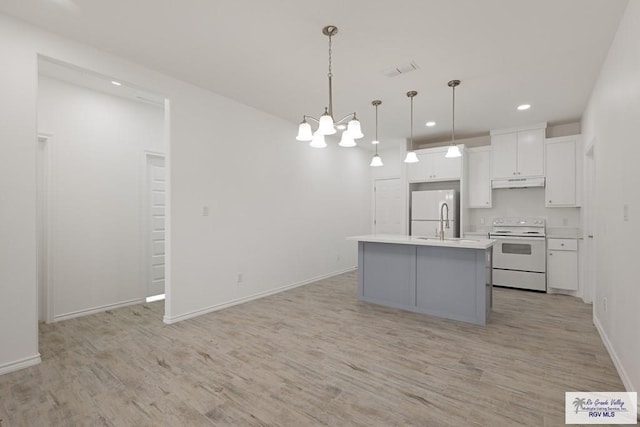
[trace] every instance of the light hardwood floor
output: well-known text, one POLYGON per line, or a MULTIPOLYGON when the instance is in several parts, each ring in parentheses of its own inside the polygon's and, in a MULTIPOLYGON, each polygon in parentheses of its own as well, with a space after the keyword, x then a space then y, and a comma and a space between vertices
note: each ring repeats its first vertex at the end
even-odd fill
POLYGON ((163 302, 144 304, 48 325, 41 323, 40 340, 42 364, 0 377, 0 426, 27 426, 262 425, 303 426, 315 425, 360 426, 564 426, 564 391, 625 391, 591 320, 591 307, 572 297, 502 289, 495 289, 494 310, 488 325, 483 327, 359 302, 356 297, 356 273, 350 273, 172 325, 162 324, 163 302))

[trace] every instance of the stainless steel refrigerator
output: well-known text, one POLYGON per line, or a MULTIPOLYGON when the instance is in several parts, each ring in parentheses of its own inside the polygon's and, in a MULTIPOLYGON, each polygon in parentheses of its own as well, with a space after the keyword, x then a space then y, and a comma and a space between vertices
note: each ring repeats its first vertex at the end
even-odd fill
MULTIPOLYGON (((413 191, 411 194, 411 236, 420 236, 435 237, 439 236, 440 226, 440 216, 442 204, 446 203, 448 208, 449 228, 444 228, 445 237, 459 237, 458 194, 456 190, 432 190, 428 191, 413 191)), ((446 218, 446 207, 444 213, 446 218)))

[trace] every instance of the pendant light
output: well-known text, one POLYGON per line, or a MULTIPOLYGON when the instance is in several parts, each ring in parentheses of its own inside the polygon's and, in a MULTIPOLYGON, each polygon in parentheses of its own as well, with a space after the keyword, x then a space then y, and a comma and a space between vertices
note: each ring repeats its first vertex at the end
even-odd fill
POLYGON ((375 140, 371 143, 375 145, 375 153, 370 164, 371 167, 376 167, 383 166, 383 163, 378 153, 378 147, 379 143, 378 134, 378 106, 383 102, 379 100, 375 100, 370 103, 375 107, 375 140))
POLYGON ((410 151, 408 151, 404 160, 405 163, 413 163, 420 162, 416 154, 413 150, 413 98, 417 95, 417 91, 410 91, 406 94, 410 99, 411 108, 410 129, 410 151))
POLYGON ((329 84, 329 101, 328 105, 319 119, 306 115, 303 116, 303 120, 299 125, 299 130, 296 139, 300 141, 310 141, 310 146, 316 148, 325 148, 327 145, 324 138, 327 135, 332 135, 336 133, 338 129, 345 129, 342 134, 339 144, 342 147, 351 147, 356 146, 355 139, 359 139, 364 136, 361 131, 361 126, 358 120, 355 112, 348 114, 339 120, 334 122, 333 113, 332 76, 332 37, 338 33, 338 27, 331 25, 323 27, 322 33, 329 38, 328 82, 329 84), (318 123, 318 128, 314 133, 308 120, 318 123))
POLYGON ((460 80, 452 80, 448 82, 448 86, 452 88, 453 95, 452 110, 452 141, 445 156, 447 158, 456 158, 461 156, 461 152, 455 143, 455 88, 461 84, 460 80))

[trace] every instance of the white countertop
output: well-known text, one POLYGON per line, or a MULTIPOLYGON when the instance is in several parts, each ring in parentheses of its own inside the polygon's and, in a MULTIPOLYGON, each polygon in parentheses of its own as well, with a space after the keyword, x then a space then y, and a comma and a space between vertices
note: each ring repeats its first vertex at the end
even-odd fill
POLYGON ((380 234, 374 234, 372 235, 352 236, 347 238, 347 240, 352 240, 366 242, 383 243, 400 244, 422 246, 430 246, 449 247, 473 249, 486 249, 494 246, 495 240, 489 239, 471 239, 449 238, 443 240, 433 237, 422 237, 402 235, 380 234))
POLYGON ((577 239, 581 239, 583 238, 582 234, 582 230, 580 228, 562 227, 547 227, 546 234, 546 238, 560 238, 577 239))

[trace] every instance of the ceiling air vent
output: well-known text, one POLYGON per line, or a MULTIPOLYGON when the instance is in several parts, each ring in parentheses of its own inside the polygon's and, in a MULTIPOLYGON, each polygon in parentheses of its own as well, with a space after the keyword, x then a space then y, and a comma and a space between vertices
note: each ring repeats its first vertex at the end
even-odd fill
POLYGON ((411 62, 404 63, 387 69, 383 71, 383 74, 388 77, 394 77, 403 74, 405 74, 418 69, 418 65, 413 61, 409 61, 411 62))

